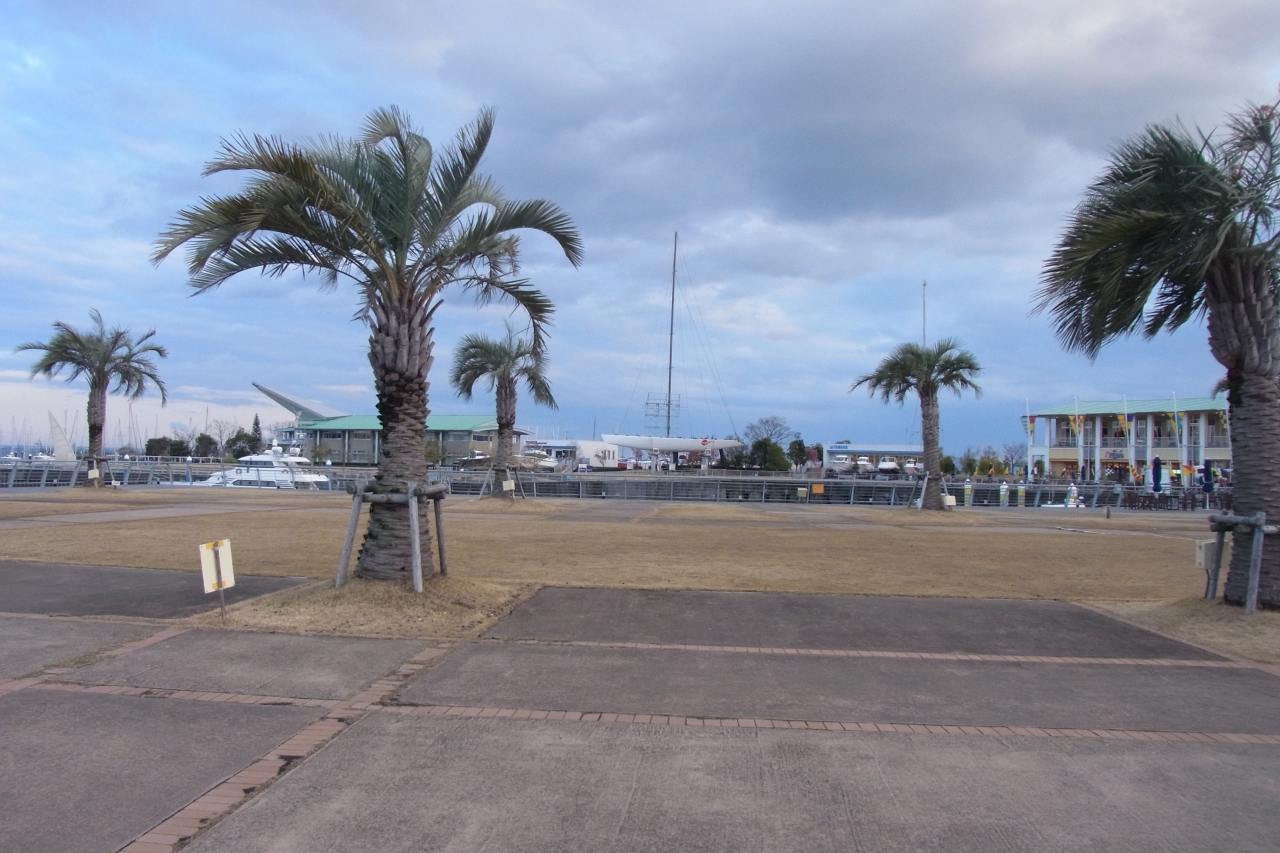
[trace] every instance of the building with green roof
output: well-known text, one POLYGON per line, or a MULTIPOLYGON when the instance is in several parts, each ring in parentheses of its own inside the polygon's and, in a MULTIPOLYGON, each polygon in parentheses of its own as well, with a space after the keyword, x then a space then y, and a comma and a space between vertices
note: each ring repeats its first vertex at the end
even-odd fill
MULTIPOLYGON (((293 426, 276 430, 276 437, 282 444, 300 446, 309 456, 316 447, 331 463, 347 465, 376 465, 380 451, 381 424, 378 415, 354 415, 344 414, 317 402, 279 392, 254 383, 259 391, 295 415, 296 422, 293 426)), ((442 414, 430 413, 426 422, 427 441, 436 444, 442 455, 441 464, 449 465, 458 460, 480 454, 491 455, 499 431, 494 415, 442 414)), ((515 432, 517 439, 528 433, 517 428, 515 432)))
POLYGON ((1216 469, 1232 467, 1228 415, 1225 396, 1078 401, 1024 415, 1024 427, 1029 437, 1028 465, 1040 461, 1053 476, 1067 476, 1086 480, 1145 481, 1156 457, 1167 471, 1187 477, 1207 460, 1216 469))

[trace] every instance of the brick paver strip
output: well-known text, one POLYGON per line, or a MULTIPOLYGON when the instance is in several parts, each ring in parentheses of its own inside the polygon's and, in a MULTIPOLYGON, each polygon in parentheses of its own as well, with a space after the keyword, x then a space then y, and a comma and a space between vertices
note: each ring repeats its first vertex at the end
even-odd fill
POLYGON ((814 656, 924 660, 1066 664, 1169 666, 1224 668, 1257 668, 1280 675, 1280 668, 1242 660, 1231 660, 1155 658, 1143 659, 1131 658, 1065 657, 1043 656, 913 652, 835 649, 782 648, 760 648, 752 647, 593 641, 549 641, 520 639, 513 641, 490 641, 502 643, 511 642, 522 645, 541 645, 649 650, 670 650, 775 655, 814 656))
POLYGON ((0 678, 0 695, 2 695, 24 689, 40 684, 43 679, 38 677, 18 678, 0 678))
POLYGON ((491 719, 530 720, 546 720, 591 723, 674 726, 797 729, 827 732, 858 732, 916 734, 948 737, 965 736, 1147 740, 1157 742, 1207 743, 1212 742, 1259 745, 1280 745, 1280 734, 1250 734, 1176 731, 1170 732, 1126 730, 954 725, 847 721, 816 721, 674 716, 580 711, 458 707, 426 705, 399 705, 377 709, 385 713, 429 715, 450 715, 491 719))
MULTIPOLYGON (((27 689, 118 695, 143 696, 153 698, 216 702, 230 702, 246 704, 264 704, 313 707, 333 709, 345 704, 340 700, 306 699, 290 697, 258 696, 243 694, 200 692, 126 686, 92 685, 73 683, 43 681, 39 679, 22 679, 27 689)), ((0 684, 0 693, 7 692, 4 684, 0 684)))
POLYGON ((190 628, 169 628, 145 638, 124 644, 111 650, 101 653, 101 657, 117 657, 155 644, 171 638, 188 632, 190 628))

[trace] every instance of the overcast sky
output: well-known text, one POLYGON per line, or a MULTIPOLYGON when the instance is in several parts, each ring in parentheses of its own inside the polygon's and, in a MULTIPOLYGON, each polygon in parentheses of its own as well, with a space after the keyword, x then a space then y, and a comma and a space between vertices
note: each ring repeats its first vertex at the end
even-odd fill
MULTIPOLYGON (((1114 0, 1110 2, 954 2, 458 3, 388 0, 281 2, 0 2, 0 305, 0 441, 48 439, 48 410, 84 440, 83 385, 27 379, 32 354, 11 352, 17 343, 48 338, 54 319, 84 325, 90 308, 139 331, 153 326, 171 354, 163 366, 172 401, 108 402, 108 444, 125 436, 130 416, 144 436, 211 419, 281 421, 288 416, 251 388, 254 381, 361 414, 375 409, 354 292, 321 293, 307 281, 243 276, 214 292, 190 299, 180 258, 154 268, 148 260, 155 238, 179 209, 237 184, 198 177, 222 137, 243 130, 301 141, 322 134, 353 135, 370 109, 396 103, 435 141, 444 142, 488 104, 499 120, 484 168, 513 197, 549 198, 570 212, 584 236, 587 262, 576 271, 538 234, 523 240, 525 273, 558 307, 551 352, 557 412, 520 401, 520 424, 545 436, 643 430, 645 395, 664 390, 672 234, 681 233, 674 386, 686 402, 677 432, 724 435, 762 416, 782 415, 809 441, 918 442, 918 408, 889 406, 847 389, 900 342, 921 337, 921 281, 928 280, 928 339, 955 335, 984 365, 982 399, 943 399, 943 445, 948 451, 1021 439, 1018 414, 1079 399, 1205 395, 1219 377, 1200 323, 1154 341, 1129 340, 1105 349, 1095 362, 1059 349, 1044 318, 1028 316, 1039 273, 1069 212, 1116 142, 1152 122, 1176 119, 1208 129, 1246 101, 1272 101, 1280 78, 1280 5, 1271 0, 1114 0)), ((508 308, 477 308, 455 293, 439 316, 430 408, 441 413, 491 411, 486 398, 463 404, 447 386, 447 366, 455 340, 470 332, 500 333, 508 308)))

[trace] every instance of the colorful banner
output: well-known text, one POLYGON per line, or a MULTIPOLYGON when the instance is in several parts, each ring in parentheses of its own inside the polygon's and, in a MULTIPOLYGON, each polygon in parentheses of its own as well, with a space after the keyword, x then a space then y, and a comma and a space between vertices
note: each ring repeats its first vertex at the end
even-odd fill
POLYGON ((1019 417, 1024 431, 1030 436, 1031 434, 1031 428, 1030 419, 1028 415, 1024 415, 1019 417))

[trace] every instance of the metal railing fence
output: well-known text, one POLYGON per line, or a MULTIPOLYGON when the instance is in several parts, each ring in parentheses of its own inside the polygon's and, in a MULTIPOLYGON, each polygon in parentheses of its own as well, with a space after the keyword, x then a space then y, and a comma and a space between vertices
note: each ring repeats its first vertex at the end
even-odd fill
MULTIPOLYGON (((866 506, 912 506, 921 497, 923 481, 914 479, 882 480, 849 478, 816 480, 770 476, 690 476, 683 474, 638 472, 549 474, 524 472, 513 474, 517 493, 525 497, 741 503, 791 503, 866 506)), ((1038 507, 1064 504, 1073 499, 1077 506, 1147 509, 1204 508, 1205 498, 1198 486, 1171 487, 1154 496, 1148 488, 1126 485, 1049 480, 1029 483, 952 481, 943 483, 944 493, 955 497, 957 507, 1038 507)), ((216 471, 233 468, 229 463, 107 461, 100 468, 103 485, 129 486, 198 484, 216 471)), ((85 462, 20 461, 0 465, 0 491, 85 485, 88 469, 85 462)), ((493 491, 493 472, 462 472, 435 469, 428 474, 428 484, 445 484, 454 495, 483 495, 493 491)), ((361 487, 372 478, 376 469, 359 467, 324 467, 333 491, 344 491, 347 486, 361 487)), ((1214 492, 1208 501, 1212 508, 1230 508, 1230 488, 1214 492)))

